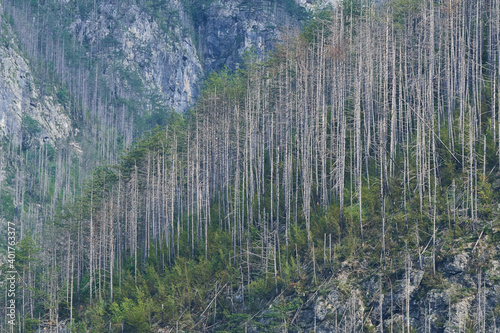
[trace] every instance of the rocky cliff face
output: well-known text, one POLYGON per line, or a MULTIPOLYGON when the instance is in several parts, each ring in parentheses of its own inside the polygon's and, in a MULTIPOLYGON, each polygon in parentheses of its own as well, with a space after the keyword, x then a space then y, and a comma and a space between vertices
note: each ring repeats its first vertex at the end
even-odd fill
POLYGON ((258 58, 262 58, 266 51, 271 51, 275 43, 279 42, 283 33, 300 25, 300 20, 306 17, 306 10, 297 4, 289 1, 287 6, 286 2, 264 0, 256 1, 237 0, 225 1, 217 0, 205 6, 199 6, 199 12, 195 21, 195 27, 199 40, 199 53, 203 60, 203 67, 206 72, 220 69, 224 66, 231 68, 238 67, 242 59, 242 55, 247 51, 254 53, 258 58))
POLYGON ((500 286, 499 282, 500 270, 500 247, 497 240, 500 236, 500 230, 493 230, 490 234, 475 242, 465 243, 460 248, 450 249, 445 258, 439 258, 435 275, 432 271, 430 258, 423 258, 423 265, 421 269, 417 258, 407 258, 406 270, 388 274, 371 270, 364 264, 342 262, 328 280, 313 294, 304 298, 303 306, 295 313, 297 325, 305 332, 310 332, 383 331, 405 332, 409 324, 413 332, 464 332, 469 331, 493 332, 500 326, 500 286))
POLYGON ((166 105, 181 113, 192 105, 198 93, 198 87, 202 78, 212 71, 221 69, 224 65, 233 68, 238 67, 246 50, 252 49, 260 57, 278 41, 284 28, 297 27, 305 16, 305 9, 289 0, 288 10, 283 2, 268 0, 249 2, 245 0, 190 1, 169 0, 140 6, 132 1, 116 3, 112 1, 100 1, 97 9, 83 15, 76 15, 71 18, 68 29, 73 37, 80 43, 89 43, 102 51, 90 51, 89 55, 105 60, 109 72, 114 70, 116 78, 108 83, 119 86, 128 79, 124 77, 123 72, 136 73, 148 93, 158 93, 166 105))
MULTIPOLYGON (((257 1, 237 0, 207 0, 203 1, 177 0, 148 1, 138 2, 131 0, 121 1, 99 0, 92 3, 65 1, 54 1, 36 2, 7 0, 5 5, 25 51, 32 62, 37 63, 49 77, 49 81, 60 82, 54 92, 64 90, 73 100, 71 117, 80 122, 79 126, 84 132, 86 127, 94 131, 98 126, 93 119, 98 119, 101 124, 118 129, 128 145, 136 135, 160 122, 151 119, 154 112, 161 115, 167 109, 183 112, 193 105, 199 92, 199 85, 210 72, 224 67, 235 68, 240 66, 244 53, 250 50, 260 58, 281 38, 283 31, 299 26, 313 5, 307 1, 281 0, 261 0, 257 1)), ((14 124, 5 124, 11 131, 18 132, 14 124)))
MULTIPOLYGON (((29 61, 24 58, 18 46, 16 38, 9 24, 4 20, 4 16, 0 15, 0 33, 1 38, 0 45, 0 136, 12 139, 15 144, 28 144, 32 141, 51 142, 68 137, 71 131, 71 121, 65 111, 64 107, 50 95, 41 94, 37 86, 29 65, 29 61)), ((0 6, 0 14, 4 13, 0 6)))
MULTIPOLYGON (((167 109, 183 112, 193 105, 199 92, 199 85, 210 72, 224 67, 237 68, 245 51, 253 48, 260 57, 280 38, 282 27, 298 26, 305 11, 292 0, 265 0, 254 2, 243 0, 149 0, 139 1, 132 0, 60 1, 4 0, 0 9, 0 136, 5 139, 2 143, 13 144, 9 151, 21 152, 19 145, 24 149, 37 148, 41 152, 28 154, 30 159, 42 153, 37 143, 50 143, 58 152, 58 168, 78 169, 78 176, 66 176, 76 182, 101 161, 113 161, 132 140, 158 124, 164 126, 167 109), (79 167, 66 165, 74 152, 80 157, 79 167)), ((38 173, 48 172, 43 181, 55 181, 57 175, 40 159, 39 170, 34 169, 32 161, 20 158, 35 180, 38 173)), ((14 157, 2 161, 5 150, 0 152, 0 169, 15 175, 14 157)), ((40 181, 44 191, 52 187, 40 181)), ((15 212, 16 202, 9 206, 9 211, 15 212)), ((60 188, 61 180, 53 188, 60 188)))
POLYGON ((103 61, 106 67, 104 71, 108 79, 108 85, 120 95, 120 88, 131 90, 145 87, 145 94, 159 93, 165 104, 180 112, 184 110, 193 103, 198 91, 198 83, 203 74, 201 65, 192 39, 189 33, 191 29, 189 19, 181 2, 176 0, 162 2, 161 8, 142 8, 131 1, 116 3, 112 1, 101 1, 96 11, 72 17, 69 24, 68 29, 73 37, 80 43, 87 43, 101 50, 87 55, 103 61))

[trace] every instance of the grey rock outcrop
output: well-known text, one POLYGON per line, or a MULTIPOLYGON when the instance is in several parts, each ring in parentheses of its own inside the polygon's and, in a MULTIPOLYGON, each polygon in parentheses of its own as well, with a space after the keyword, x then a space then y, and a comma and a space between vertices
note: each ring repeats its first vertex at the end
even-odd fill
MULTIPOLYGON (((71 131, 71 121, 61 104, 51 96, 41 94, 35 83, 28 61, 21 55, 22 53, 17 46, 17 41, 8 23, 4 21, 3 15, 0 15, 0 31, 1 38, 0 47, 0 137, 8 137, 16 144, 29 143, 35 141, 45 142, 49 141, 53 143, 57 140, 67 138, 71 131)), ((0 14, 3 12, 0 5, 0 14)))
POLYGON ((456 250, 438 265, 435 275, 429 266, 421 270, 416 268, 400 273, 398 278, 388 286, 386 276, 381 287, 379 275, 366 276, 367 271, 354 273, 348 265, 344 265, 332 275, 328 282, 318 288, 315 296, 306 301, 297 314, 297 325, 301 332, 336 332, 372 330, 381 331, 381 324, 384 331, 401 331, 408 323, 415 332, 456 332, 471 329, 471 323, 480 323, 485 332, 493 332, 500 324, 499 318, 500 290, 500 267, 497 247, 488 249, 495 258, 489 258, 487 267, 482 266, 481 255, 474 253, 469 249, 456 250), (473 256, 475 261, 473 268, 471 263, 473 256))
POLYGON ((252 50, 258 58, 262 58, 266 51, 270 51, 286 31, 300 25, 298 16, 304 15, 305 11, 298 5, 294 6, 298 15, 293 15, 278 1, 263 0, 252 2, 241 0, 216 0, 204 8, 196 25, 197 33, 200 37, 200 46, 205 72, 209 72, 220 69, 224 66, 232 68, 238 67, 242 60, 242 56, 247 50, 252 50))
POLYGON ((183 111, 193 103, 198 91, 197 85, 202 75, 202 67, 196 53, 196 49, 189 33, 190 29, 190 21, 181 2, 176 0, 166 2, 161 13, 171 16, 160 20, 154 16, 154 10, 148 12, 133 2, 116 3, 109 1, 100 2, 98 15, 75 16, 68 28, 71 34, 81 43, 86 43, 102 46, 103 50, 97 53, 88 55, 103 60, 107 67, 108 85, 120 93, 120 88, 126 90, 126 94, 140 90, 146 95, 157 92, 164 98, 163 102, 177 111, 183 111))
POLYGON ((74 16, 68 30, 79 42, 94 45, 99 51, 87 50, 87 56, 103 59, 109 69, 103 70, 110 73, 107 81, 113 91, 128 90, 137 90, 138 87, 131 85, 130 75, 137 75, 136 84, 140 84, 148 94, 159 94, 164 104, 181 113, 193 104, 199 92, 199 84, 208 73, 225 67, 238 68, 246 51, 251 50, 261 59, 280 39, 284 30, 301 25, 299 16, 305 17, 309 3, 291 5, 295 14, 280 1, 264 0, 253 2, 242 0, 217 0, 190 4, 177 0, 168 0, 155 7, 146 10, 129 0, 118 4, 110 1, 101 1, 97 13, 74 16))
POLYGON ((447 273, 448 274, 453 275, 461 273, 465 271, 467 267, 467 265, 469 261, 469 255, 466 253, 459 253, 446 263, 443 269, 443 271, 447 273))

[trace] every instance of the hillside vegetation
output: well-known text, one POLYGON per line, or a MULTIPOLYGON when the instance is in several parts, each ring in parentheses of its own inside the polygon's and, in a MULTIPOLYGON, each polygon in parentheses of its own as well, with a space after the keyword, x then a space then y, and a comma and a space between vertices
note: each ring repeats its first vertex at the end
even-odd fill
POLYGON ((300 34, 286 36, 265 61, 256 61, 250 53, 240 70, 223 70, 207 78, 197 104, 185 114, 168 113, 164 125, 148 132, 124 151, 117 163, 96 168, 77 200, 60 206, 43 231, 35 235, 27 234, 20 242, 16 264, 21 288, 18 310, 22 321, 16 330, 29 332, 56 322, 76 332, 208 331, 213 332, 361 332, 493 331, 500 325, 499 256, 500 125, 499 120, 500 0, 393 0, 376 3, 359 0, 346 0, 334 10, 317 13, 300 34), (51 241, 49 249, 38 246, 42 239, 51 241))

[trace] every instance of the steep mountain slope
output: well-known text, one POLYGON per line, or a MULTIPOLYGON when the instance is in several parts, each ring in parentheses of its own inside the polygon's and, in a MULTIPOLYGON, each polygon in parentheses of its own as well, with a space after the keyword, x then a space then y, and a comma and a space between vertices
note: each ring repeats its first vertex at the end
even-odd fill
MULTIPOLYGON (((197 94, 197 86, 204 73, 191 35, 191 22, 181 2, 177 1, 165 1, 159 4, 152 2, 143 6, 132 1, 116 3, 108 1, 98 1, 95 9, 76 15, 70 12, 64 24, 72 39, 81 45, 91 46, 85 55, 101 64, 100 72, 104 76, 109 89, 126 98, 127 94, 133 94, 131 90, 142 88, 146 96, 136 96, 147 101, 147 93, 158 92, 165 104, 180 112, 186 110, 188 106, 192 105, 197 94), (120 88, 127 92, 119 92, 120 88)), ((71 6, 65 9, 71 11, 71 6)))
MULTIPOLYGON (((0 56, 0 211, 2 232, 7 232, 6 221, 16 223, 19 236, 23 237, 27 230, 39 231, 42 225, 32 222, 33 210, 42 219, 53 215, 56 194, 62 186, 66 185, 65 171, 72 167, 70 162, 63 169, 61 161, 56 168, 53 160, 65 156, 69 160, 80 153, 78 144, 74 140, 78 133, 74 130, 67 106, 61 103, 54 91, 54 86, 42 91, 38 79, 33 73, 30 62, 19 47, 19 40, 12 30, 10 17, 0 8, 0 27, 1 31, 0 56), (53 203, 42 207, 41 203, 53 203), (60 174, 55 178, 55 171, 60 174)), ((7 246, 3 246, 0 253, 4 254, 7 246)), ((73 195, 68 193, 68 198, 73 195)))
POLYGON ((54 142, 59 139, 66 139, 71 133, 71 121, 61 104, 51 96, 41 94, 36 84, 28 62, 22 55, 22 51, 18 48, 18 41, 9 24, 5 20, 6 16, 0 6, 0 27, 1 31, 0 58, 1 73, 0 88, 0 134, 2 138, 6 137, 17 145, 22 144, 23 139, 28 146, 30 140, 54 142))
MULTIPOLYGON (((213 332, 312 332, 393 331, 412 332, 495 331, 500 323, 499 256, 500 225, 499 108, 500 0, 450 2, 440 5, 430 0, 398 0, 375 2, 351 0, 332 10, 317 14, 298 36, 287 35, 272 55, 261 62, 249 55, 246 62, 236 66, 237 51, 214 52, 243 42, 242 34, 252 35, 246 23, 238 23, 239 15, 250 15, 249 23, 259 31, 258 19, 237 7, 247 2, 182 2, 198 33, 216 26, 204 13, 213 11, 222 24, 215 35, 228 36, 229 44, 212 42, 209 32, 205 42, 192 38, 190 44, 210 60, 198 62, 202 71, 229 61, 239 70, 223 70, 208 77, 193 109, 184 114, 166 113, 161 88, 148 85, 135 61, 148 68, 147 52, 132 45, 127 56, 132 66, 114 76, 112 58, 105 53, 105 46, 87 40, 92 38, 92 22, 75 26, 70 35, 82 31, 80 60, 88 67, 64 67, 63 56, 44 47, 40 50, 54 60, 54 68, 40 66, 49 78, 75 70, 73 80, 56 91, 59 99, 80 94, 71 101, 75 123, 90 130, 87 139, 108 162, 118 155, 118 135, 109 133, 112 128, 133 139, 137 131, 160 124, 122 152, 116 162, 96 168, 80 191, 72 191, 76 200, 46 200, 47 214, 38 220, 33 202, 24 215, 46 224, 21 238, 15 265, 25 294, 17 296, 19 331, 130 332, 208 331, 213 332), (137 114, 148 115, 150 123, 127 123, 126 119, 138 120, 137 114), (87 87, 79 94, 75 87, 87 87)), ((48 164, 55 168, 54 188, 36 180, 25 193, 51 192, 52 198, 68 193, 61 184, 71 184, 72 171, 56 181, 70 154, 49 152, 48 164)), ((152 48, 154 26, 141 24, 133 25, 143 33, 129 40, 152 48)), ((32 3, 28 6, 10 7, 22 31, 22 16, 39 5, 32 3)), ((98 18, 100 2, 91 9, 74 2, 76 12, 98 18)), ((128 34, 106 27, 112 20, 96 30, 112 32, 118 42, 128 34)), ((157 3, 144 1, 139 7, 146 13, 157 3)), ((64 44, 78 40, 70 36, 56 43, 64 44)), ((15 208, 10 219, 21 221, 15 208)), ((21 190, 13 202, 23 202, 21 190)), ((65 10, 61 2, 53 8, 65 10)))
MULTIPOLYGON (((7 6, 14 19, 19 33, 24 40, 25 47, 33 58, 48 64, 55 57, 60 67, 54 69, 61 74, 81 67, 81 59, 98 66, 89 74, 89 82, 98 73, 111 93, 127 99, 139 88, 145 90, 140 99, 148 98, 148 94, 158 93, 165 106, 184 112, 197 95, 200 79, 213 70, 225 65, 232 67, 237 66, 244 51, 254 47, 260 55, 278 39, 282 28, 298 26, 299 22, 295 14, 305 18, 305 11, 291 1, 260 1, 252 4, 241 0, 221 1, 147 1, 143 3, 133 1, 117 2, 101 0, 93 3, 77 2, 51 2, 7 1, 7 6), (43 44, 53 45, 55 54, 43 54, 43 44), (32 40, 41 40, 42 47, 32 44, 32 40), (57 28, 49 26, 49 19, 57 23, 57 28), (34 15, 40 19, 31 20, 34 15), (43 40, 48 37, 54 40, 43 40)), ((63 78, 63 83, 81 89, 83 84, 71 82, 77 78, 63 78)))
POLYGON ((33 64, 42 89, 58 96, 80 134, 78 141, 86 162, 82 169, 84 173, 100 162, 115 161, 119 151, 132 143, 133 139, 157 125, 165 125, 166 114, 171 110, 182 112, 192 105, 198 95, 201 80, 211 71, 222 66, 237 67, 246 51, 254 48, 260 56, 279 38, 281 28, 298 26, 300 19, 306 16, 304 9, 291 1, 262 1, 251 4, 241 0, 221 1, 119 1, 99 0, 92 3, 83 1, 4 1, 5 11, 19 37, 23 50, 33 64))
MULTIPOLYGON (((121 149, 130 145, 133 139, 158 124, 165 125, 170 110, 185 111, 197 98, 201 79, 215 67, 214 63, 237 67, 244 52, 255 45, 262 55, 257 40, 269 49, 274 41, 267 39, 278 36, 281 22, 296 26, 301 19, 285 8, 298 9, 293 2, 265 1, 254 6, 238 1, 223 2, 235 10, 227 14, 237 23, 238 35, 231 35, 236 41, 220 47, 219 39, 228 37, 219 31, 218 22, 195 32, 194 26, 200 27, 196 14, 208 12, 203 17, 212 22, 216 21, 222 7, 220 2, 136 1, 3 1, 1 7, 1 22, 0 124, 1 128, 0 173, 0 209, 2 233, 7 234, 7 222, 15 225, 17 241, 35 239, 34 249, 44 249, 36 263, 41 270, 23 272, 23 279, 29 288, 36 281, 52 279, 58 269, 50 259, 59 249, 60 243, 53 243, 58 228, 52 223, 62 207, 79 195, 85 177, 96 165, 115 161, 121 149), (230 58, 219 59, 221 47, 231 54, 230 58), (263 19, 271 25, 262 30, 263 19), (200 56, 202 44, 207 61, 200 56), (249 30, 256 23, 260 29, 249 30), (252 17, 250 23, 246 22, 248 15, 252 17)), ((49 310, 51 318, 58 299, 45 297, 49 287, 45 283, 42 289, 23 289, 23 305, 18 317, 25 318, 27 308, 31 316, 38 306, 49 310)), ((1 241, 0 262, 5 263, 7 244, 1 241)), ((6 329, 6 323, 2 317, 1 330, 6 329)), ((24 331, 27 324, 23 321, 19 329, 24 331)))
POLYGON ((234 69, 242 63, 242 56, 247 51, 254 54, 261 60, 266 52, 272 50, 276 42, 280 41, 285 32, 299 28, 300 22, 308 16, 306 11, 292 0, 282 1, 270 1, 266 0, 252 1, 237 0, 239 1, 211 1, 201 2, 193 1, 190 6, 193 17, 194 27, 199 47, 199 51, 205 73, 221 70, 225 66, 234 69))

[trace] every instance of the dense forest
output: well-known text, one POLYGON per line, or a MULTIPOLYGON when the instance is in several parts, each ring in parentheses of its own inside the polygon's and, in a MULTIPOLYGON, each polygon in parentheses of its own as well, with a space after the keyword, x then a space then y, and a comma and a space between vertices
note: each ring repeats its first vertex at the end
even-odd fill
MULTIPOLYGON (((102 162, 82 181, 71 151, 41 144, 34 152, 24 145, 2 144, 12 183, 17 185, 10 202, 2 193, 2 216, 21 227, 15 266, 18 273, 17 324, 2 323, 1 331, 32 332, 45 328, 65 332, 418 332, 495 332, 500 325, 499 261, 500 117, 500 0, 391 0, 387 1, 345 0, 332 9, 316 12, 301 31, 286 31, 281 42, 263 60, 248 52, 242 66, 209 74, 194 106, 182 114, 162 109, 161 117, 149 109, 148 122, 136 130, 154 127, 135 140, 125 107, 140 107, 142 101, 132 89, 109 93, 115 102, 99 100, 93 92, 76 89, 80 77, 98 80, 98 73, 58 73, 66 67, 39 67, 51 78, 64 80, 56 83, 59 98, 74 103, 75 118, 94 129, 94 151, 102 162), (25 178, 17 156, 37 160, 34 178, 25 178), (450 269, 458 255, 466 261, 461 272, 450 269), (106 106, 121 100, 122 111, 104 113, 106 106), (437 293, 445 294, 444 309, 435 310, 437 293)), ((37 133, 36 123, 24 120, 25 133, 37 133)))

